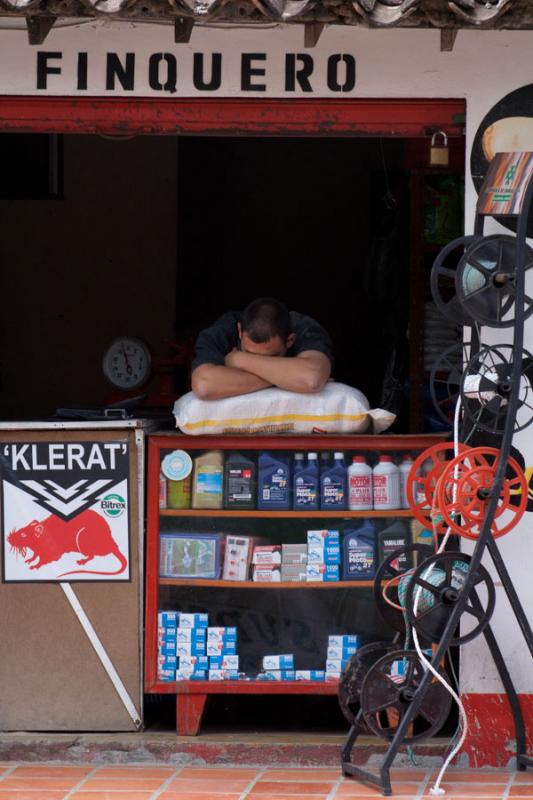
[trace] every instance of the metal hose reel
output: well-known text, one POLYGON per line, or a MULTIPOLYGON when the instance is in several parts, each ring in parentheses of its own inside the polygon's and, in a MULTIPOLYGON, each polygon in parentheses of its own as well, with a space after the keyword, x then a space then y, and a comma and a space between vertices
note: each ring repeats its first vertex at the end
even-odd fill
MULTIPOLYGON (((405 594, 404 603, 408 620, 418 633, 426 639, 435 643, 440 641, 454 607, 458 601, 470 567, 470 556, 457 552, 445 552, 440 554, 436 554, 424 561, 410 576, 406 577, 404 585, 400 587, 400 592, 405 594)), ((481 564, 477 569, 473 588, 469 594, 463 614, 475 623, 467 632, 458 634, 451 638, 450 646, 465 644, 479 635, 489 623, 495 606, 495 593, 494 584, 488 572, 481 564), (479 600, 478 593, 483 589, 484 603, 479 600)))
MULTIPOLYGON (((493 235, 481 238, 471 243, 460 260, 455 273, 455 284, 457 299, 466 316, 483 325, 500 328, 512 327, 515 322, 515 302, 517 267, 516 239, 512 236, 493 235)), ((533 312, 533 299, 526 296, 523 313, 526 320, 533 312)), ((533 250, 526 246, 526 270, 533 266, 533 250)))
MULTIPOLYGON (((392 741, 398 727, 411 704, 421 680, 426 670, 415 651, 407 650, 397 650, 382 657, 369 670, 362 684, 360 699, 362 715, 366 725, 375 735, 392 741)), ((452 700, 451 696, 440 682, 434 677, 427 690, 413 720, 410 732, 403 740, 406 745, 435 735, 441 729, 449 714, 452 700)), ((440 667, 438 671, 446 681, 446 673, 440 667)))
POLYGON ((396 645, 391 642, 379 641, 364 645, 349 659, 341 674, 338 690, 338 698, 341 711, 349 723, 353 725, 360 709, 360 696, 362 684, 370 668, 386 654, 397 649, 396 645))

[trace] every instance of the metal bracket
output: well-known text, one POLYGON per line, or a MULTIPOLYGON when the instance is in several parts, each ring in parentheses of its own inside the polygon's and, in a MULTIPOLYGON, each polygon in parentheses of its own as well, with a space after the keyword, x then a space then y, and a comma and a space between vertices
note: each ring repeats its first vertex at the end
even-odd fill
POLYGON ((458 28, 442 28, 440 31, 440 52, 452 52, 454 47, 458 32, 458 28))
POLYGON ((57 17, 53 16, 46 16, 26 16, 26 22, 29 44, 32 45, 42 45, 56 21, 57 17))
POLYGON ((175 43, 188 43, 190 39, 194 25, 194 19, 187 17, 177 17, 174 21, 174 39, 175 43))
POLYGON ((304 23, 304 48, 314 48, 318 42, 321 35, 325 27, 325 23, 315 22, 304 23))

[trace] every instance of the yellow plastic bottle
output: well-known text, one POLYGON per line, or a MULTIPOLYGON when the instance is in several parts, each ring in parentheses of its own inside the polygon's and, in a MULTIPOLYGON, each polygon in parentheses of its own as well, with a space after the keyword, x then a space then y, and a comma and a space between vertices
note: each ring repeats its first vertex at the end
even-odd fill
POLYGON ((224 459, 222 451, 217 451, 208 452, 194 459, 194 470, 192 500, 192 507, 196 509, 221 509, 223 505, 223 485, 224 459))

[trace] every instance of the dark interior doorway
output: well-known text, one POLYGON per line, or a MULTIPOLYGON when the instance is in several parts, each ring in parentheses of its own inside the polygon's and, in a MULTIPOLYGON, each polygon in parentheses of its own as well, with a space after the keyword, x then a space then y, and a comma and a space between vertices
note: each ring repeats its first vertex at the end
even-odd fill
POLYGON ((314 316, 330 332, 336 349, 335 379, 360 388, 374 406, 379 404, 385 370, 394 347, 407 350, 409 283, 409 199, 407 174, 404 165, 404 143, 402 139, 276 138, 180 138, 178 161, 178 239, 177 330, 209 323, 224 311, 241 309, 254 297, 268 295, 282 299, 290 308, 314 316))

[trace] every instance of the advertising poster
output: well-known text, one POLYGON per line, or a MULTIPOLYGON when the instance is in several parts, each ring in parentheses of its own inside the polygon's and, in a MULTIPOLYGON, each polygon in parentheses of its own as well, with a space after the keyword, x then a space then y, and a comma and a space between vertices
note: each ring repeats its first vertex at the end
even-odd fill
POLYGON ((129 526, 128 444, 122 441, 78 442, 41 442, 35 443, 6 443, 0 446, 0 473, 2 496, 2 530, 3 582, 72 581, 130 581, 129 526))

